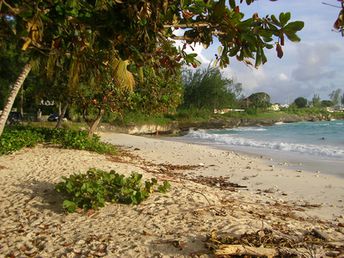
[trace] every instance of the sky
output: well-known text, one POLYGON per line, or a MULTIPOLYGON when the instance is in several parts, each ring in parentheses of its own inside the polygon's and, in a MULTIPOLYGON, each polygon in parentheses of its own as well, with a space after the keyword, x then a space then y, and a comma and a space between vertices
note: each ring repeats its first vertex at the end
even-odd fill
MULTIPOLYGON (((273 103, 288 104, 292 102, 298 97, 304 97, 311 101, 315 93, 323 99, 329 99, 329 94, 336 89, 341 89, 344 93, 344 37, 339 33, 332 30, 334 21, 338 18, 339 9, 322 4, 322 1, 335 5, 339 5, 338 1, 334 0, 281 0, 272 2, 267 0, 258 0, 249 6, 242 4, 241 9, 247 18, 251 17, 253 13, 257 12, 261 17, 268 14, 274 14, 277 16, 282 12, 291 12, 291 20, 300 20, 305 22, 305 26, 303 30, 297 34, 302 38, 300 43, 294 43, 287 40, 283 49, 284 53, 283 59, 278 58, 274 49, 266 51, 268 62, 257 69, 249 67, 233 58, 229 67, 223 70, 223 75, 243 84, 243 93, 247 96, 255 92, 265 92, 269 94, 273 103)), ((198 54, 198 59, 202 62, 202 66, 205 67, 212 61, 219 45, 215 42, 208 49, 204 49, 200 46, 195 49, 198 54)))

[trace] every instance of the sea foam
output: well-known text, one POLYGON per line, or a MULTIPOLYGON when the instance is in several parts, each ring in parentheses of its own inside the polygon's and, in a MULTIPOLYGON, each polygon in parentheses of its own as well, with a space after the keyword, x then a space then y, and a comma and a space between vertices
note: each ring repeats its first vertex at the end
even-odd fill
MULTIPOLYGON (((344 149, 333 146, 323 146, 308 144, 289 143, 280 141, 263 141, 255 139, 245 138, 241 137, 237 135, 224 134, 210 133, 204 130, 191 130, 185 137, 196 140, 204 141, 209 142, 220 145, 239 146, 259 148, 282 151, 302 153, 311 155, 315 155, 324 157, 337 158, 344 159, 344 149)), ((256 128, 256 130, 260 130, 264 128, 256 128)), ((246 130, 253 130, 250 128, 246 128, 246 130)), ((240 128, 241 131, 245 128, 240 128)))

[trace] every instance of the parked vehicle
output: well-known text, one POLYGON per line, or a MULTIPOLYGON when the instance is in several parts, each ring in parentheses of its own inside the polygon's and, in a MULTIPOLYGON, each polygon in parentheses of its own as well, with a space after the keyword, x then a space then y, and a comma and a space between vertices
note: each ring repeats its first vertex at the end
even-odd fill
POLYGON ((9 125, 11 125, 20 124, 22 122, 23 118, 20 112, 10 112, 10 114, 9 115, 6 123, 9 125))
POLYGON ((59 115, 55 113, 54 113, 50 115, 49 114, 48 121, 50 122, 54 122, 58 121, 59 115))

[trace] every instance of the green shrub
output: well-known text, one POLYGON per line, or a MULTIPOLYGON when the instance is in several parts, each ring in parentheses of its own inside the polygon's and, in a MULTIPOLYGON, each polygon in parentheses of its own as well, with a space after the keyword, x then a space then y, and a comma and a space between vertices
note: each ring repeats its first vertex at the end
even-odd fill
POLYGON ((92 151, 103 154, 116 154, 116 148, 112 145, 101 142, 100 137, 95 135, 89 138, 87 131, 78 131, 67 129, 60 129, 40 128, 19 126, 14 128, 7 128, 0 139, 0 155, 7 154, 25 147, 32 147, 39 143, 48 143, 61 145, 63 148, 85 150, 92 151))
POLYGON ((254 107, 249 107, 251 108, 248 108, 245 110, 246 114, 251 115, 257 115, 258 113, 258 109, 254 107))
POLYGON ((143 182, 141 174, 133 173, 129 177, 119 174, 112 170, 108 172, 98 169, 93 168, 88 170, 86 174, 74 174, 67 178, 62 176, 63 181, 56 185, 56 191, 65 195, 68 198, 64 200, 63 205, 64 209, 69 212, 73 212, 78 208, 86 210, 93 209, 97 209, 104 206, 105 202, 129 204, 138 204, 150 196, 148 195, 154 191, 156 191, 164 193, 168 191, 171 185, 166 181, 161 185, 157 185, 157 180, 153 178, 153 179, 143 182))
POLYGON ((102 154, 115 154, 116 150, 114 146, 109 144, 104 143, 100 141, 100 137, 96 135, 91 136, 93 137, 88 137, 88 133, 85 131, 79 131, 65 130, 63 137, 60 138, 61 143, 64 148, 76 149, 83 150, 93 151, 102 154))
POLYGON ((32 147, 44 141, 44 137, 41 133, 29 130, 24 131, 22 130, 15 129, 10 131, 6 130, 4 132, 0 138, 0 155, 9 154, 13 152, 21 149, 25 147, 32 147))
POLYGON ((213 110, 209 109, 202 109, 191 108, 187 109, 182 109, 178 110, 177 114, 173 115, 176 120, 183 121, 188 121, 192 122, 197 121, 206 121, 210 119, 213 115, 213 110))

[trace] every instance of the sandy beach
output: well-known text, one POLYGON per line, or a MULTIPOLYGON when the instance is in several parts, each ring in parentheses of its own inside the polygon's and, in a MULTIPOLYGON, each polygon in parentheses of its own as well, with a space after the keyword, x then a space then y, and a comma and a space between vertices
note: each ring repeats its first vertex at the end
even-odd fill
MULTIPOLYGON (((276 164, 263 157, 248 156, 231 151, 215 149, 205 146, 169 141, 160 138, 146 137, 109 133, 101 133, 102 140, 122 147, 122 155, 114 157, 84 151, 68 150, 44 146, 38 146, 32 149, 25 149, 10 155, 0 157, 0 257, 21 257, 214 257, 206 245, 207 236, 214 232, 234 237, 266 230, 281 236, 298 237, 310 232, 318 232, 322 239, 333 244, 320 248, 313 248, 312 252, 318 256, 337 256, 344 255, 344 179, 319 173, 291 170, 284 163, 276 164), (70 175, 76 172, 84 172, 93 167, 108 170, 113 169, 120 173, 128 175, 133 171, 141 173, 147 178, 155 177, 159 180, 169 180, 173 188, 167 194, 153 193, 148 199, 138 206, 111 204, 91 214, 66 214, 61 207, 62 198, 54 190, 54 184, 60 181, 61 177, 70 175)), ((305 253, 303 257, 311 257, 310 253, 305 253)), ((304 250, 312 249, 305 245, 304 250)))

